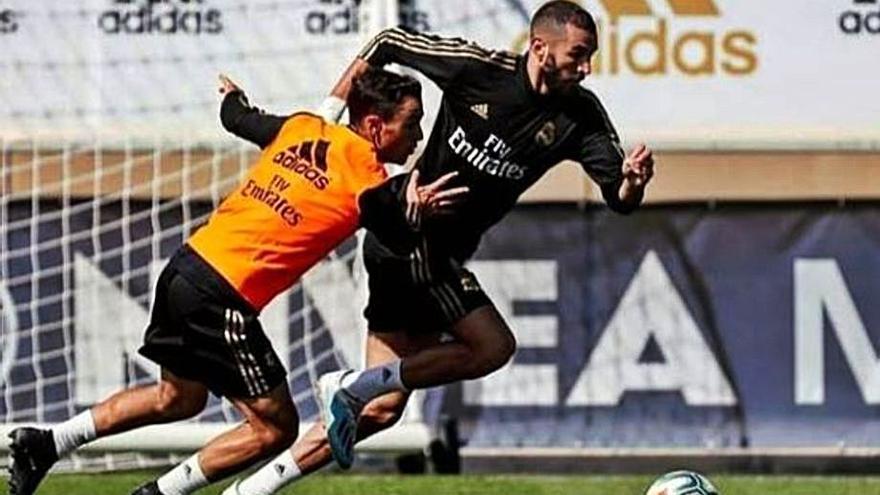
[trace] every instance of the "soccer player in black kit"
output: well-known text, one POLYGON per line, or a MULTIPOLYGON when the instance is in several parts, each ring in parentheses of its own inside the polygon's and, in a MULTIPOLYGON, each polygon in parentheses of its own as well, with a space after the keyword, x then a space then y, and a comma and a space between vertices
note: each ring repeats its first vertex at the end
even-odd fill
MULTIPOLYGON (((628 213, 639 207, 654 167, 652 152, 642 144, 625 157, 609 117, 594 94, 579 84, 591 72, 591 59, 597 48, 597 27, 589 13, 573 2, 553 1, 542 6, 532 17, 528 52, 522 55, 488 50, 467 41, 420 34, 397 28, 383 31, 369 43, 333 90, 337 103, 347 95, 351 78, 366 67, 397 63, 420 71, 444 91, 439 114, 425 149, 415 166, 426 181, 452 171, 458 172, 457 182, 470 188, 468 196, 452 215, 427 221, 393 245, 383 244, 368 232, 363 254, 369 278, 367 370, 344 370, 322 376, 318 383, 325 433, 318 424, 288 451, 246 480, 230 488, 225 494, 264 495, 326 464, 331 456, 345 469, 352 463, 354 442, 391 426, 400 418, 411 390, 482 377, 502 367, 513 355, 516 345, 514 336, 473 275, 462 266, 476 249, 482 234, 513 208, 519 196, 548 170, 563 160, 576 160, 599 187, 606 203, 615 212, 628 213), (454 339, 439 338, 444 331, 454 339)), ((326 110, 341 112, 331 101, 326 110)))

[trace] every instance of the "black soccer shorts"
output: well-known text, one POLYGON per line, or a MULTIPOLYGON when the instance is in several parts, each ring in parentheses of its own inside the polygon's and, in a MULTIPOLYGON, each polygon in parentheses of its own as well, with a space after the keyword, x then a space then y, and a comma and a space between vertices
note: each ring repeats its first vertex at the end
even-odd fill
POLYGON ((367 233, 364 246, 364 262, 368 275, 369 296, 365 312, 370 332, 394 332, 403 331, 411 333, 444 332, 471 312, 483 306, 491 306, 492 302, 481 288, 474 274, 449 257, 433 256, 429 245, 423 241, 407 257, 395 254, 381 244, 372 234, 367 233))
POLYGON ((264 396, 286 380, 286 371, 262 329, 256 313, 219 274, 185 245, 179 250, 161 273, 155 290, 151 319, 144 336, 144 343, 138 352, 177 376, 202 383, 216 395, 232 398, 248 398, 264 396))

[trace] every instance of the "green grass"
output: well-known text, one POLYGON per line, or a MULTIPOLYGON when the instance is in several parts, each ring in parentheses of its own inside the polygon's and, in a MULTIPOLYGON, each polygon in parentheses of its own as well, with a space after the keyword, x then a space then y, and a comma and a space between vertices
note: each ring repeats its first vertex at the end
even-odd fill
MULTIPOLYGON (((281 493, 292 495, 580 495, 641 495, 650 480, 647 476, 425 476, 356 475, 322 475, 309 478, 287 488, 281 493)), ((711 476, 723 495, 851 495, 880 494, 880 477, 798 477, 776 476, 718 476, 711 476)), ((74 475, 54 475, 45 481, 38 491, 40 495, 122 495, 130 493, 137 485, 154 477, 156 473, 138 472, 121 474, 74 475)), ((228 482, 199 491, 200 495, 219 494, 228 482)))

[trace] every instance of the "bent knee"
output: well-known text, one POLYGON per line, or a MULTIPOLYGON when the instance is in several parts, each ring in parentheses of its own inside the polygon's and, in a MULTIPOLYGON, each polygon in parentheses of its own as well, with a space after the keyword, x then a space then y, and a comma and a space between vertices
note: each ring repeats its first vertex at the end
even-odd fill
POLYGON ((296 424, 291 424, 284 427, 264 424, 253 425, 253 439, 258 450, 264 455, 273 455, 283 450, 293 444, 297 437, 298 427, 296 424))
POLYGON ((281 404, 279 408, 261 417, 255 417, 251 422, 256 439, 262 450, 269 451, 281 450, 291 445, 296 439, 298 435, 299 420, 296 410, 292 402, 281 404))
POLYGON ((516 348, 516 341, 512 333, 508 329, 493 337, 491 340, 483 343, 476 353, 475 357, 472 361, 471 374, 472 379, 482 377, 499 369, 508 363, 514 355, 516 348))

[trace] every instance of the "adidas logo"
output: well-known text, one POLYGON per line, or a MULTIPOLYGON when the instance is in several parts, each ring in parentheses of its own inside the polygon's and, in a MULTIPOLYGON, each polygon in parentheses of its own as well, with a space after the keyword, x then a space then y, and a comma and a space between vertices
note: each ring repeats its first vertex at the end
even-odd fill
POLYGON ((757 34, 751 30, 727 28, 719 6, 720 0, 601 0, 607 17, 599 30, 603 39, 593 65, 594 75, 614 76, 628 72, 640 76, 658 76, 678 74, 690 77, 747 76, 757 71, 759 63, 757 34), (685 27, 678 21, 685 18, 700 18, 700 28, 685 27), (637 23, 627 22, 628 18, 640 18, 637 23), (645 17, 652 18, 650 24, 643 23, 645 17))
POLYGON ((193 470, 191 466, 187 464, 184 464, 183 468, 184 468, 185 477, 188 479, 190 478, 193 470))
POLYGON ((325 190, 330 182, 330 178, 326 174, 328 167, 327 159, 330 143, 324 140, 315 141, 307 141, 291 146, 284 150, 278 152, 273 158, 274 163, 301 176, 310 182, 319 190, 325 190))
POLYGON ((489 112, 489 108, 488 104, 485 103, 481 104, 477 104, 470 107, 471 111, 472 111, 483 119, 488 121, 489 112))
POLYGON ((286 469, 284 465, 280 464, 275 464, 274 467, 279 477, 283 475, 286 469))
MULTIPOLYGON (((613 19, 623 16, 649 16, 656 15, 648 0, 602 0, 602 3, 609 16, 613 19)), ((713 0, 665 0, 674 16, 701 16, 716 17, 720 15, 718 7, 713 0)))
POLYGON ((849 10, 844 11, 839 17, 838 22, 841 31, 847 35, 876 35, 880 34, 880 9, 876 8, 877 0, 852 0, 852 5, 849 10), (870 10, 863 10, 866 8, 870 10))
MULTIPOLYGON (((596 77, 640 76, 645 77, 683 76, 688 78, 745 77, 754 75, 761 66, 759 31, 737 26, 726 15, 726 11, 738 3, 734 0, 603 0, 596 2, 573 0, 589 9, 597 18, 599 37, 599 50, 593 59, 592 74, 596 77)), ((524 32, 514 46, 514 51, 524 51, 528 40, 528 32, 524 32)))

